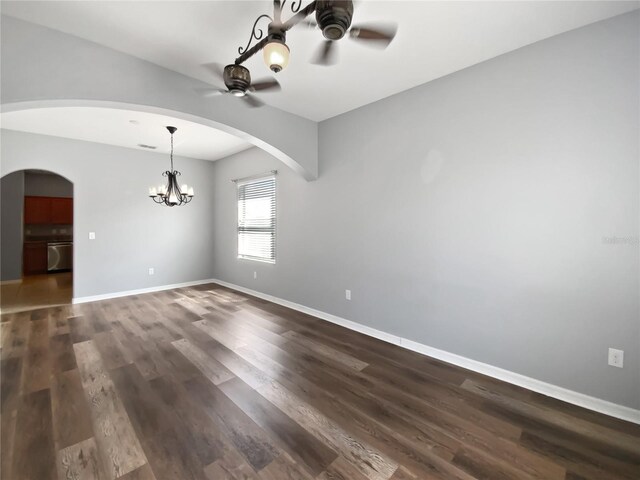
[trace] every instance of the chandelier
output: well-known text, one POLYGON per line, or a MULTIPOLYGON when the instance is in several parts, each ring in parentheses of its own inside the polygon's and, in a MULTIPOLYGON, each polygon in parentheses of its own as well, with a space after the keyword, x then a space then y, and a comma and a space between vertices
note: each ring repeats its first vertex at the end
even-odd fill
POLYGON ((192 199, 194 195, 193 187, 189 187, 186 183, 180 187, 176 178, 182 174, 178 171, 174 170, 173 161, 173 152, 174 148, 173 139, 173 135, 178 128, 171 126, 165 128, 170 132, 171 138, 171 150, 170 157, 171 165, 170 170, 165 171, 162 175, 167 178, 167 184, 149 188, 149 195, 155 203, 162 204, 170 207, 183 205, 189 203, 192 199))

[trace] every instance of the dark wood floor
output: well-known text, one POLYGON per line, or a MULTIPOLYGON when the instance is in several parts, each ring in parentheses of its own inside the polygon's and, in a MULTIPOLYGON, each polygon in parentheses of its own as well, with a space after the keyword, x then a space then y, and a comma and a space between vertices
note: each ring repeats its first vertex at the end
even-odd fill
POLYGON ((1 479, 46 479, 206 480, 239 479, 281 480, 533 479, 608 480, 640 478, 640 426, 603 416, 396 347, 288 309, 212 285, 2 316, 1 479))

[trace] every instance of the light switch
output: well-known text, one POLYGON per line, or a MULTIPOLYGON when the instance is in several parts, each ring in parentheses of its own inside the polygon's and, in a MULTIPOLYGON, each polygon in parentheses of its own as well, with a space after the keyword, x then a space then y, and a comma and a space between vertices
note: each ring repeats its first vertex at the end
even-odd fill
POLYGON ((89 232, 89 240, 95 240, 96 237, 95 232, 89 232))

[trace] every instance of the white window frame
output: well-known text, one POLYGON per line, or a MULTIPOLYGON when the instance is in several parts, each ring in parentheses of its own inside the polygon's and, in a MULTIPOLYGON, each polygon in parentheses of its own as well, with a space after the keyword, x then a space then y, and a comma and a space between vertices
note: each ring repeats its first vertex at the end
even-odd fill
POLYGON ((275 264, 277 255, 276 253, 277 247, 277 210, 277 176, 275 170, 274 172, 262 175, 258 175, 235 181, 236 185, 236 254, 238 260, 245 260, 271 264, 275 264), (274 184, 273 193, 273 221, 272 240, 273 238, 272 258, 257 257, 248 255, 244 255, 240 253, 240 236, 241 230, 239 213, 240 191, 241 187, 248 184, 260 182, 268 179, 273 179, 274 184))

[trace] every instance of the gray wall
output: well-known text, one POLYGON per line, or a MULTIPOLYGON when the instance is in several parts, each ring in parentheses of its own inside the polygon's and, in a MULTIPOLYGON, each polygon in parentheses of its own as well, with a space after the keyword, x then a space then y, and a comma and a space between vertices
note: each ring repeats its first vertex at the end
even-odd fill
POLYGON ((313 183, 304 182, 262 151, 253 149, 214 163, 215 277, 292 301, 445 350, 622 405, 640 408, 639 211, 639 16, 635 12, 545 40, 321 123, 320 128, 320 178, 313 183), (228 179, 261 172, 279 167, 277 265, 269 265, 236 259, 234 186, 228 179), (607 366, 608 346, 625 350, 625 369, 607 366), (630 237, 630 243, 607 244, 605 237, 630 237), (352 289, 352 301, 345 301, 345 289, 352 289))
POLYGON ((22 273, 22 241, 23 237, 22 226, 23 220, 24 172, 15 172, 0 179, 0 281, 20 280, 22 273))
POLYGON ((66 179, 60 176, 37 172, 26 171, 24 181, 24 194, 27 196, 34 196, 65 197, 69 198, 73 197, 73 184, 66 179))
POLYGON ((194 186, 197 197, 187 206, 170 208, 157 205, 146 196, 150 185, 162 183, 161 173, 168 167, 168 156, 161 154, 99 144, 5 130, 1 130, 1 175, 22 169, 45 169, 59 174, 74 182, 74 298, 211 278, 213 261, 212 251, 213 233, 211 218, 212 193, 209 180, 212 175, 213 162, 176 157, 176 168, 182 172, 184 182, 194 186), (88 240, 89 231, 96 231, 96 240, 88 240), (155 267, 155 276, 148 276, 148 267, 155 267))

